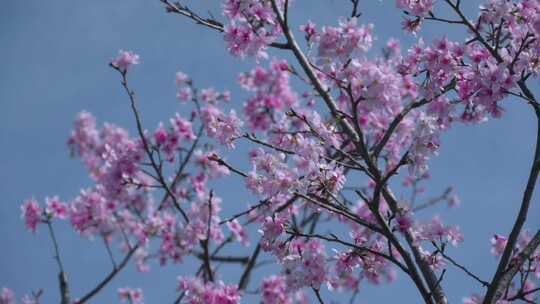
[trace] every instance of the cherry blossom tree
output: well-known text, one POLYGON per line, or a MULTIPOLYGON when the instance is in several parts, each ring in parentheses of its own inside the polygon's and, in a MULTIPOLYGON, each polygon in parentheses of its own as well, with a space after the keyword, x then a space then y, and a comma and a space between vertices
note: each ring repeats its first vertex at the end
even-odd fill
MULTIPOLYGON (((229 104, 230 92, 198 88, 196 80, 181 72, 176 73, 177 99, 192 114, 185 116, 175 114, 155 127, 145 125, 134 88, 129 83, 143 61, 135 52, 121 50, 109 64, 117 73, 138 133, 132 134, 120 126, 108 123, 99 126, 94 115, 84 111, 76 116, 68 145, 73 156, 80 159, 95 183, 71 199, 52 196, 40 201, 30 198, 21 205, 25 227, 32 233, 43 229, 50 236, 58 269, 59 303, 89 303, 131 263, 144 273, 154 261, 163 267, 195 261, 199 270, 178 278, 177 297, 171 303, 239 303, 250 292, 263 304, 330 303, 324 296, 339 293, 349 294, 352 304, 362 285, 381 285, 392 282, 398 275, 411 279, 421 302, 432 304, 448 303, 444 277, 447 268, 454 267, 477 284, 478 294, 464 295, 463 303, 537 303, 540 273, 540 230, 537 222, 526 229, 528 213, 540 168, 540 133, 537 137, 534 156, 521 201, 515 203, 516 212, 511 231, 493 233, 491 253, 499 260, 491 278, 480 278, 472 268, 451 257, 448 247, 457 247, 464 239, 457 223, 446 224, 439 215, 428 220, 418 215, 438 203, 456 207, 461 203, 451 187, 432 200, 418 200, 424 181, 430 178, 429 162, 441 148, 440 136, 457 123, 471 128, 491 118, 504 117, 503 104, 510 96, 530 106, 540 126, 540 104, 530 86, 537 86, 540 63, 540 2, 533 0, 488 0, 475 12, 464 12, 461 0, 396 0, 396 8, 403 12, 403 30, 416 37, 417 43, 404 51, 396 39, 389 39, 382 53, 373 55, 374 24, 363 24, 360 0, 350 0, 350 15, 336 19, 336 25, 319 26, 307 19, 300 28, 292 28, 288 15, 297 1, 279 0, 222 0, 223 22, 190 9, 185 3, 160 0, 167 12, 216 32, 231 55, 253 63, 253 68, 237 77, 239 85, 249 96, 240 109, 229 104), (66 220, 81 238, 103 240, 113 268, 84 294, 70 294, 69 272, 62 263, 61 245, 55 236, 55 222, 66 220), (247 189, 260 200, 235 215, 228 211, 210 181, 231 179, 236 174, 243 182, 233 186, 247 189), (434 23, 465 28, 469 36, 458 42, 442 37, 430 42, 422 40, 422 28, 434 23), (263 265, 260 256, 270 256, 274 271, 255 287, 251 279, 263 265), (234 152, 238 142, 251 145, 244 164, 232 163, 225 156, 234 152), (238 268, 237 277, 220 275, 220 265, 230 264, 238 268), (240 256, 222 255, 223 249, 236 244, 245 248, 240 256), (268 56, 269 49, 277 49, 287 60, 268 56)), ((144 303, 143 286, 118 288, 120 303, 144 303)), ((8 287, 1 289, 0 304, 15 304, 15 294, 8 287)), ((23 296, 21 303, 39 303, 42 290, 23 296)))

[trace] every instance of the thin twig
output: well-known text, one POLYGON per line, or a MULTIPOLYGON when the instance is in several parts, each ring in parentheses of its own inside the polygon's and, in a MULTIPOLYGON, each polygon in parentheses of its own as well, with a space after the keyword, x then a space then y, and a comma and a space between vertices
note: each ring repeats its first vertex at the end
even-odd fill
POLYGON ((64 270, 63 264, 60 256, 60 252, 58 242, 50 219, 48 219, 44 222, 46 222, 51 239, 53 244, 54 250, 54 259, 56 260, 59 270, 58 278, 59 280, 59 285, 61 300, 61 304, 70 304, 70 298, 69 287, 67 279, 67 275, 64 270))
POLYGON ((483 286, 486 287, 490 284, 486 281, 481 279, 476 275, 470 271, 464 266, 458 263, 452 258, 446 254, 443 250, 434 244, 437 248, 437 252, 441 254, 441 256, 460 269, 464 272, 469 276, 478 282, 483 286))
POLYGON ((319 304, 324 304, 324 302, 320 294, 320 290, 316 288, 312 287, 312 289, 314 292, 318 300, 319 304))
POLYGON ((117 265, 112 252, 109 244, 107 240, 103 236, 103 241, 110 260, 112 264, 113 268, 117 268, 117 265))

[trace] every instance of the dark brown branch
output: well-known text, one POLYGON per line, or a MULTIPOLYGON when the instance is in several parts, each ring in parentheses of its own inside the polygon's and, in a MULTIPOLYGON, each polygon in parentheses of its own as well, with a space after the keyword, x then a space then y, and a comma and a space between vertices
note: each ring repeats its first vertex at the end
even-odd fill
POLYGON ((209 247, 210 235, 212 215, 212 207, 213 191, 211 190, 209 195, 208 202, 208 219, 207 226, 206 239, 201 241, 201 245, 203 249, 203 264, 206 271, 207 277, 210 282, 214 282, 214 278, 210 260, 209 247))
POLYGON ((525 291, 521 290, 515 295, 511 297, 505 299, 505 300, 510 301, 514 301, 519 299, 523 299, 527 296, 540 291, 540 287, 525 291))
POLYGON ((417 206, 418 207, 413 208, 412 211, 415 212, 422 210, 437 204, 447 199, 451 192, 452 192, 452 188, 450 187, 448 187, 444 192, 443 194, 438 197, 437 197, 430 199, 426 202, 417 206))
MULTIPOLYGON (((431 294, 427 289, 413 260, 408 251, 405 250, 405 249, 397 238, 381 215, 378 209, 378 202, 369 201, 361 192, 356 190, 357 195, 365 202, 370 209, 372 213, 375 217, 377 221, 382 227, 385 236, 392 245, 394 246, 401 256, 405 263, 409 272, 409 275, 411 279, 417 287, 425 302, 429 304, 434 302, 432 301, 431 294)), ((393 212, 397 212, 394 207, 393 212)))
POLYGON ((102 237, 103 242, 107 252, 109 258, 112 264, 113 268, 116 268, 117 266, 117 265, 112 252, 109 244, 105 237, 102 237))
POLYGON ((362 14, 359 10, 359 8, 360 0, 350 0, 350 1, 352 5, 351 16, 349 17, 353 18, 357 18, 361 16, 362 14))
MULTIPOLYGON (((231 263, 246 264, 250 261, 248 256, 222 256, 212 255, 207 258, 212 261, 226 263, 231 263)), ((200 253, 195 253, 195 255, 198 259, 203 260, 205 259, 205 255, 206 254, 198 252, 200 253)))
MULTIPOLYGON (((428 285, 432 295, 437 303, 442 304, 448 303, 447 298, 441 285, 437 284, 438 280, 434 272, 423 258, 417 245, 414 241, 413 237, 409 231, 404 232, 405 239, 411 250, 413 254, 415 261, 419 268, 425 280, 428 285)), ((382 191, 383 196, 390 208, 394 214, 399 214, 398 204, 395 198, 385 186, 383 186, 382 191)))
POLYGON ((230 222, 244 215, 251 213, 252 211, 261 207, 268 204, 269 203, 269 199, 266 199, 259 202, 259 203, 249 208, 248 209, 238 213, 227 219, 223 220, 219 222, 219 225, 226 224, 224 223, 230 222))
POLYGON ((323 202, 318 200, 318 198, 313 197, 297 192, 295 192, 296 195, 326 210, 340 215, 371 230, 379 233, 384 234, 382 230, 378 227, 360 218, 356 215, 347 210, 344 210, 341 206, 337 206, 332 204, 323 202))
MULTIPOLYGON (((491 301, 496 301, 503 295, 504 291, 510 284, 512 280, 525 261, 529 258, 540 245, 540 228, 531 240, 519 254, 513 259, 508 268, 504 271, 500 277, 497 277, 497 281, 493 280, 489 288, 494 290, 492 298, 487 299, 491 301)), ((484 303, 494 303, 492 302, 486 302, 487 292, 485 300, 484 298, 484 303)))
POLYGON ((276 146, 266 142, 258 139, 253 135, 247 133, 242 136, 242 137, 247 139, 253 142, 261 145, 275 150, 286 154, 297 154, 293 151, 290 151, 276 146))
POLYGON ((531 199, 534 191, 540 170, 540 110, 538 107, 534 107, 537 118, 537 133, 535 153, 526 187, 524 192, 520 209, 508 239, 507 244, 503 253, 484 300, 484 304, 491 304, 496 302, 502 295, 504 290, 509 282, 502 282, 507 272, 507 268, 509 263, 515 246, 518 240, 519 235, 527 217, 531 199))
POLYGON ((244 272, 243 272, 238 285, 238 290, 245 290, 248 284, 250 275, 256 263, 256 261, 259 255, 261 247, 259 242, 256 247, 250 258, 248 263, 245 268, 244 272))
POLYGON ((81 304, 85 303, 93 297, 98 293, 125 267, 132 256, 138 248, 138 245, 132 248, 126 255, 122 261, 118 265, 118 267, 113 268, 111 272, 93 289, 86 294, 78 300, 77 304, 81 304))
POLYGON ((312 289, 314 292, 318 300, 319 304, 324 304, 324 302, 320 294, 320 290, 316 288, 312 287, 312 289))
POLYGON ((205 26, 209 28, 220 32, 224 32, 224 25, 220 22, 216 20, 209 18, 204 18, 200 16, 194 12, 186 6, 182 5, 178 2, 176 3, 172 3, 167 0, 160 0, 166 7, 167 12, 174 13, 182 15, 191 19, 196 23, 205 26))
POLYGON ((426 20, 432 20, 445 23, 452 24, 463 24, 463 21, 459 20, 451 20, 437 17, 433 16, 428 16, 423 18, 426 20))
POLYGON ((215 154, 210 156, 207 158, 211 161, 214 161, 218 163, 219 165, 227 167, 229 170, 243 177, 247 177, 249 176, 245 173, 233 167, 218 156, 215 154))
POLYGON ((460 269, 464 272, 469 276, 481 284, 482 284, 482 286, 486 287, 490 284, 486 281, 481 279, 476 275, 470 271, 464 266, 458 263, 452 258, 450 256, 446 255, 444 251, 435 244, 434 244, 437 249, 437 252, 441 254, 441 256, 460 269))

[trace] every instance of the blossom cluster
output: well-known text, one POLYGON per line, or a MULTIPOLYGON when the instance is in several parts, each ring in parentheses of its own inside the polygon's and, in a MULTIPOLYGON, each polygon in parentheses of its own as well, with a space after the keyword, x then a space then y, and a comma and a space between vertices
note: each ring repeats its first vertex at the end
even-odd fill
POLYGON ((289 109, 297 104, 298 98, 290 86, 289 80, 290 74, 288 63, 283 60, 277 60, 272 62, 269 69, 258 67, 254 68, 250 73, 240 75, 239 80, 240 85, 247 91, 253 92, 254 96, 248 99, 244 106, 244 111, 250 122, 249 126, 251 130, 258 130, 265 131, 269 129, 273 122, 281 120, 284 113, 289 109))
POLYGON ((288 254, 281 260, 283 269, 282 273, 285 277, 285 282, 289 289, 294 290, 307 286, 318 289, 322 283, 326 281, 327 270, 326 267, 326 257, 325 246, 320 241, 311 240, 306 242, 300 241, 293 241, 290 247, 288 254))
POLYGON ((123 303, 144 304, 143 295, 142 291, 140 288, 134 289, 129 287, 125 287, 123 288, 119 288, 118 290, 118 294, 121 302, 123 303))
MULTIPOLYGON (((260 1, 252 0, 226 0, 223 4, 223 15, 228 18, 229 23, 225 27, 225 33, 224 38, 227 44, 227 48, 232 55, 243 57, 250 56, 254 56, 258 58, 265 58, 268 56, 266 50, 269 44, 275 41, 281 32, 281 28, 278 23, 273 12, 271 1, 267 0, 260 1)), ((278 3, 282 6, 285 1, 281 0, 278 3)))
POLYGON ((221 281, 216 283, 208 282, 203 282, 200 278, 192 277, 178 277, 179 285, 178 290, 185 293, 183 303, 196 304, 240 304, 241 296, 236 286, 226 284, 221 281))
MULTIPOLYGON (((10 289, 3 286, 0 292, 0 304, 15 304, 17 303, 14 292, 10 289)), ((39 304, 38 300, 40 296, 31 296, 27 294, 21 298, 20 304, 39 304)))

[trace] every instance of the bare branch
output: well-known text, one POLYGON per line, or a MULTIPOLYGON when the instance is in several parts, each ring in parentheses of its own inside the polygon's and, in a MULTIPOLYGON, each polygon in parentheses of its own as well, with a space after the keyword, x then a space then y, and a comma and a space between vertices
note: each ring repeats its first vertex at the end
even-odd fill
POLYGON ((93 289, 87 293, 82 297, 78 300, 77 304, 81 304, 85 303, 92 298, 104 288, 121 270, 125 267, 132 256, 138 248, 138 244, 130 250, 118 265, 118 267, 112 269, 112 271, 93 289))
POLYGON ((481 284, 482 284, 482 286, 486 287, 490 284, 486 281, 481 279, 476 275, 470 271, 464 266, 458 263, 452 258, 448 256, 445 252, 434 243, 434 245, 437 249, 437 252, 441 254, 441 256, 447 260, 467 274, 469 276, 481 284))
POLYGON ((261 247, 259 242, 255 248, 250 258, 248 263, 245 268, 244 272, 243 272, 238 285, 238 289, 241 290, 245 290, 248 284, 250 275, 255 265, 257 259, 259 255, 261 247))
POLYGON ((64 270, 63 264, 61 259, 60 254, 58 242, 52 226, 51 219, 48 219, 44 222, 47 224, 49 233, 53 244, 54 250, 54 259, 56 260, 59 270, 58 278, 59 282, 59 286, 61 298, 61 304, 70 304, 70 298, 69 287, 67 279, 67 275, 64 270))

